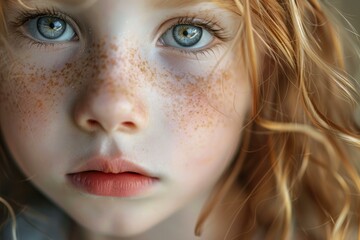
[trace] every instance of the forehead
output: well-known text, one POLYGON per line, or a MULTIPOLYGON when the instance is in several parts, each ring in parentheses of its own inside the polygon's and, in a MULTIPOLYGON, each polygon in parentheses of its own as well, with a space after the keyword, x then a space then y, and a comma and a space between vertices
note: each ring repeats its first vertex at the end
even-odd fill
MULTIPOLYGON (((144 0, 145 4, 153 7, 166 8, 170 8, 179 7, 198 4, 201 3, 214 3, 227 8, 232 8, 236 7, 235 1, 233 0, 144 0)), ((41 0, 45 2, 47 1, 51 1, 56 2, 60 4, 74 5, 79 4, 89 4, 93 3, 97 1, 104 1, 102 0, 41 0)), ((19 1, 25 3, 32 0, 4 0, 7 1, 19 1)))
POLYGON ((231 6, 235 6, 236 5, 234 1, 235 0, 154 0, 150 1, 147 1, 152 5, 160 7, 174 7, 190 5, 206 2, 209 3, 214 3, 226 6, 227 5, 231 6))

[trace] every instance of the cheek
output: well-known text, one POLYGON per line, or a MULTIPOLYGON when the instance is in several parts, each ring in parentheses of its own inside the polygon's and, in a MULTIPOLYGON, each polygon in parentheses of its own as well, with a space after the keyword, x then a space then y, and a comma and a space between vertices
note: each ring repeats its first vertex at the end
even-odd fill
MULTIPOLYGON (((249 108, 250 102, 250 88, 249 81, 245 76, 244 71, 240 64, 235 65, 233 62, 239 62, 227 59, 220 67, 216 68, 217 64, 217 60, 200 63, 196 61, 190 61, 185 65, 182 63, 183 59, 158 59, 144 60, 136 48, 130 48, 124 59, 108 57, 105 53, 99 56, 105 56, 102 60, 103 65, 102 69, 115 64, 120 66, 117 76, 121 76, 122 72, 126 72, 126 77, 121 81, 130 89, 141 89, 145 92, 150 91, 156 94, 156 98, 160 100, 156 103, 162 106, 161 112, 166 114, 167 121, 173 124, 175 130, 184 133, 190 133, 201 130, 207 130, 221 126, 223 127, 236 125, 237 129, 242 121, 244 116, 249 108), (119 60, 123 63, 119 65, 119 60), (167 62, 172 62, 171 66, 167 62)), ((116 52, 119 48, 113 47, 112 51, 116 52)), ((112 86, 113 91, 117 92, 116 87, 112 86)), ((150 101, 147 105, 154 104, 150 101)), ((91 69, 97 69, 97 67, 91 67, 91 69)))
POLYGON ((194 74, 185 74, 182 78, 171 77, 178 84, 168 84, 167 96, 171 99, 165 106, 168 122, 170 122, 172 127, 173 133, 179 137, 179 144, 177 149, 179 156, 182 156, 175 165, 173 170, 188 174, 185 178, 186 186, 194 184, 192 180, 197 179, 199 184, 207 185, 206 180, 211 176, 217 179, 228 165, 234 156, 240 140, 242 127, 250 107, 251 94, 249 81, 239 69, 242 69, 228 64, 227 67, 221 68, 213 72, 209 72, 196 75, 194 74))
POLYGON ((244 121, 250 108, 250 87, 248 79, 239 77, 243 75, 235 70, 236 68, 231 67, 217 70, 216 72, 197 74, 185 74, 180 77, 175 74, 160 77, 162 84, 158 84, 157 89, 161 89, 161 94, 164 100, 163 111, 166 116, 166 121, 171 130, 167 135, 176 137, 176 149, 172 149, 176 160, 172 162, 173 172, 178 172, 187 176, 181 176, 184 182, 184 186, 190 186, 196 184, 192 181, 196 178, 197 184, 207 184, 200 179, 207 179, 211 176, 218 177, 229 163, 235 154, 241 136, 241 132, 244 121))
POLYGON ((186 74, 180 78, 176 77, 173 79, 177 79, 177 85, 168 86, 168 96, 171 96, 171 101, 164 106, 167 111, 167 118, 176 126, 176 130, 189 135, 201 131, 210 132, 217 129, 224 129, 225 132, 229 128, 235 130, 240 128, 244 117, 249 107, 249 96, 250 91, 247 79, 237 79, 234 71, 222 69, 210 74, 197 75, 191 74, 186 74))
POLYGON ((17 125, 16 127, 22 130, 31 131, 36 127, 44 127, 49 123, 51 114, 56 114, 58 107, 62 105, 66 94, 66 89, 75 87, 73 76, 74 69, 69 65, 63 66, 58 68, 42 65, 30 64, 19 61, 16 61, 8 68, 3 71, 3 80, 0 85, 1 111, 1 118, 17 125))

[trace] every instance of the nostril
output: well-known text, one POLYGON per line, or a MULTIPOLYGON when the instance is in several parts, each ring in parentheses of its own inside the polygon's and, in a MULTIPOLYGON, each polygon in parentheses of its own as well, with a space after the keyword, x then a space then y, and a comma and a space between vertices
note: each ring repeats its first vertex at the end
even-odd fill
POLYGON ((100 122, 96 120, 92 119, 88 119, 86 122, 89 130, 95 130, 101 128, 107 131, 111 131, 115 129, 119 129, 118 127, 122 128, 123 129, 132 130, 136 129, 136 125, 134 122, 130 121, 125 121, 120 124, 121 125, 116 126, 111 124, 107 126, 108 125, 104 125, 100 122))
POLYGON ((96 120, 90 119, 88 120, 87 121, 88 125, 92 128, 99 127, 100 125, 96 120))
POLYGON ((136 128, 135 124, 133 122, 129 121, 126 121, 121 124, 127 128, 133 129, 136 128))

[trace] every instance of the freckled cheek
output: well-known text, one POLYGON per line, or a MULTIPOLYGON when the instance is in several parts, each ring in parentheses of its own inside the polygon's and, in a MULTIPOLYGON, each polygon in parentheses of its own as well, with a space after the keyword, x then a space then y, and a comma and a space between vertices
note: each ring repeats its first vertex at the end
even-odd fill
POLYGON ((207 129, 212 128, 215 123, 219 118, 218 114, 211 107, 208 103, 206 97, 202 94, 191 96, 181 96, 176 98, 169 104, 164 108, 168 109, 167 115, 171 122, 174 126, 177 131, 188 134, 194 131, 198 131, 205 128, 207 129))
POLYGON ((214 175, 221 173, 233 157, 236 151, 239 142, 241 138, 241 133, 244 122, 251 106, 251 98, 250 85, 248 79, 243 77, 244 75, 234 71, 232 72, 224 69, 215 73, 211 76, 205 74, 201 75, 197 75, 187 74, 180 78, 170 75, 167 82, 166 92, 162 95, 167 102, 162 109, 166 114, 166 124, 171 130, 170 134, 175 137, 176 147, 173 151, 178 152, 179 159, 172 162, 174 172, 190 174, 184 179, 191 179, 192 174, 198 175, 198 172, 203 172, 205 167, 210 174, 214 175))
MULTIPOLYGON (((213 77, 209 77, 205 78, 197 77, 195 84, 186 84, 180 89, 171 93, 172 97, 171 103, 166 106, 168 118, 176 125, 176 129, 184 133, 190 133, 201 130, 211 131, 219 127, 226 128, 240 128, 243 120, 249 108, 250 101, 249 86, 247 80, 236 81, 235 76, 224 71, 218 73, 213 77)), ((186 76, 190 79, 182 79, 183 82, 194 82, 194 76, 186 76)))
POLYGON ((26 130, 33 130, 32 128, 38 126, 45 126, 51 122, 51 114, 56 114, 58 107, 62 104, 64 104, 64 96, 66 88, 66 77, 56 72, 54 72, 44 68, 38 68, 34 66, 16 66, 8 72, 7 76, 0 85, 1 109, 1 116, 8 116, 7 119, 17 124, 19 128, 31 128, 26 130))

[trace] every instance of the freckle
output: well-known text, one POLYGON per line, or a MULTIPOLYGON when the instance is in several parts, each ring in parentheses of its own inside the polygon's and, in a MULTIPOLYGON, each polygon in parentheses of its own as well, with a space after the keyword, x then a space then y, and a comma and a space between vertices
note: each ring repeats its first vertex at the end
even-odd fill
POLYGON ((116 65, 116 63, 117 63, 115 59, 110 59, 110 65, 116 65))
POLYGON ((115 44, 111 44, 110 46, 113 51, 118 51, 119 47, 115 44))
POLYGON ((39 100, 38 100, 36 104, 36 105, 38 109, 43 108, 43 102, 39 100))

